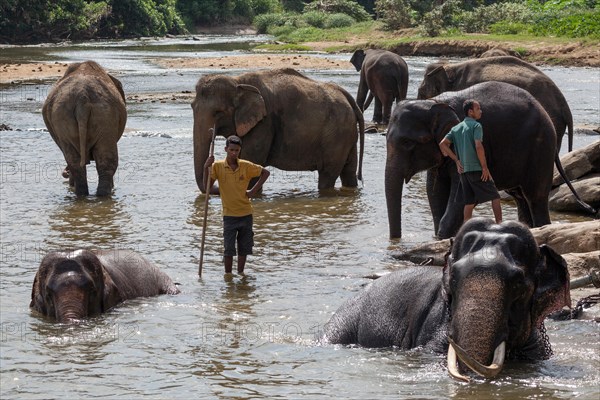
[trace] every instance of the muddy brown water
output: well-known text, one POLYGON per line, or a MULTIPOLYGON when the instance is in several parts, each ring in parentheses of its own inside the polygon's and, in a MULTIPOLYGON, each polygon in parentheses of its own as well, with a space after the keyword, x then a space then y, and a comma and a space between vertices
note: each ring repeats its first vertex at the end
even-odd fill
MULTIPOLYGON (((60 176, 65 161, 43 126, 41 108, 51 81, 0 87, 0 121, 14 129, 0 133, 0 166, 1 266, 0 271, 1 365, 0 388, 2 398, 76 398, 99 397, 130 398, 344 398, 565 398, 597 399, 600 394, 600 342, 598 325, 588 320, 546 323, 555 355, 551 359, 531 364, 509 364, 496 381, 478 380, 466 386, 447 377, 443 356, 420 352, 321 345, 316 339, 325 322, 343 301, 361 290, 369 274, 394 270, 404 265, 390 257, 390 251, 433 239, 432 222, 426 204, 424 174, 420 174, 405 188, 403 238, 399 241, 389 241, 383 182, 385 137, 374 133, 366 136, 364 186, 358 190, 338 190, 327 196, 318 194, 316 173, 272 170, 261 197, 255 201, 256 253, 248 259, 247 276, 224 277, 221 261, 220 199, 210 198, 203 277, 196 276, 205 200, 195 185, 192 157, 192 112, 188 102, 129 102, 127 131, 119 143, 120 161, 114 194, 111 199, 77 199, 60 176), (129 300, 107 313, 74 326, 55 324, 29 311, 31 283, 42 256, 49 250, 74 247, 134 249, 162 267, 181 287, 181 295, 129 300)), ((151 57, 186 57, 242 53, 261 37, 198 37, 197 42, 178 39, 89 43, 81 45, 2 48, 0 61, 24 60, 97 61, 117 74, 128 95, 164 94, 192 90, 199 76, 210 70, 165 70, 148 63, 151 57)), ((556 68, 543 69, 564 92, 578 125, 599 126, 599 69, 556 68)), ((354 71, 306 71, 314 79, 336 82, 355 94, 359 75, 354 71)), ((414 97, 425 67, 433 58, 406 57, 411 73, 409 97, 414 97)), ((552 213, 553 223, 589 219, 583 216, 552 213)), ((576 149, 599 138, 580 134, 575 137, 576 149)), ((505 219, 517 219, 514 205, 504 202, 505 219)), ((216 145, 216 157, 224 156, 222 139, 216 145)), ((477 214, 491 216, 488 207, 480 207, 477 214)), ((349 53, 326 57, 349 60, 349 53)), ((95 189, 94 168, 89 168, 91 184, 95 189)))

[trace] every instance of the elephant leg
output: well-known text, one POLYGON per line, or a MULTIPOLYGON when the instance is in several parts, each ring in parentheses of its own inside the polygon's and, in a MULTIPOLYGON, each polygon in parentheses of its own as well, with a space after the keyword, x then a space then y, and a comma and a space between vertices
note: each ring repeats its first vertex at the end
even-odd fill
POLYGON ((82 167, 77 164, 68 164, 69 172, 70 173, 69 178, 70 185, 74 187, 77 196, 85 196, 89 195, 86 166, 82 167))
POLYGON ((508 193, 516 200, 517 206, 518 218, 520 222, 525 224, 530 227, 534 226, 533 225, 533 221, 528 202, 525 198, 520 188, 513 188, 515 189, 505 190, 508 193))
MULTIPOLYGON (((540 195, 536 193, 531 193, 525 189, 522 189, 523 196, 528 205, 528 209, 530 213, 531 223, 530 227, 538 227, 549 224, 551 223, 548 205, 548 194, 544 195, 540 195)), ((546 191, 537 191, 543 193, 548 193, 549 189, 546 191)))
POLYGON ((435 225, 435 219, 438 218, 438 224, 435 228, 436 235, 441 239, 445 239, 454 236, 462 225, 464 217, 464 203, 456 200, 456 195, 459 189, 459 176, 453 162, 445 161, 441 168, 427 170, 427 185, 428 197, 433 197, 433 200, 430 199, 430 206, 432 209, 432 215, 434 215, 434 227, 435 225), (435 215, 433 209, 436 206, 436 213, 435 215), (433 186, 430 192, 429 185, 433 186))
POLYGON ((388 124, 390 119, 392 107, 394 99, 394 97, 393 92, 389 91, 390 92, 385 92, 381 99, 382 103, 383 111, 382 120, 383 124, 388 124))
POLYGON ((340 175, 337 170, 327 169, 327 165, 323 170, 318 171, 318 190, 330 189, 334 187, 337 179, 340 175))
POLYGON ((382 123, 383 119, 382 112, 382 103, 378 96, 375 96, 375 102, 373 118, 372 122, 377 123, 382 123))
POLYGON ((96 146, 92 151, 94 161, 95 160, 98 177, 97 196, 107 196, 111 194, 114 184, 113 178, 116 172, 118 165, 118 151, 116 143, 112 144, 96 146))
POLYGON ((349 153, 348 157, 340 174, 341 183, 343 187, 358 187, 357 170, 358 163, 357 156, 357 144, 355 143, 352 147, 349 153))
POLYGON ((439 169, 427 169, 426 188, 428 200, 434 223, 434 232, 438 232, 440 221, 446 209, 450 191, 450 184, 448 180, 441 177, 439 169))

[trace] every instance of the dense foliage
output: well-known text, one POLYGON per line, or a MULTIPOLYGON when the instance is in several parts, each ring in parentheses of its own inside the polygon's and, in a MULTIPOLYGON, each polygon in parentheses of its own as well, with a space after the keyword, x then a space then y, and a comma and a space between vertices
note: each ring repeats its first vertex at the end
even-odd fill
POLYGON ((530 34, 544 36, 588 37, 600 38, 600 6, 598 0, 0 0, 0 43, 27 43, 70 39, 111 38, 181 34, 205 25, 218 26, 236 24, 253 24, 258 31, 285 36, 295 30, 305 31, 312 35, 314 29, 343 28, 375 19, 380 20, 386 29, 417 28, 422 35, 433 36, 445 34, 468 33, 530 34))
POLYGON ((97 0, 93 1, 83 0, 1 0, 0 5, 0 42, 25 43, 71 39, 78 40, 99 37, 119 37, 174 34, 185 33, 185 27, 175 7, 177 0, 97 0))

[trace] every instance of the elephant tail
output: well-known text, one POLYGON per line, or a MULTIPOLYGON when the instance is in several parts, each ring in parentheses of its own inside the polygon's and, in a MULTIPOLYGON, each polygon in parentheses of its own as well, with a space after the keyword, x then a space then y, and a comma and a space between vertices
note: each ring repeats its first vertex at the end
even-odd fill
POLYGON ((359 140, 360 144, 359 159, 357 175, 357 179, 363 182, 362 173, 362 169, 364 149, 364 134, 365 128, 363 112, 362 112, 355 99, 344 89, 340 87, 339 88, 351 106, 354 112, 358 122, 359 128, 359 140))
POLYGON ((91 107, 89 103, 86 98, 78 103, 76 107, 75 114, 78 126, 79 139, 80 157, 80 166, 85 167, 87 159, 87 134, 89 117, 91 113, 91 107))
MULTIPOLYGON (((363 113, 360 109, 357 104, 352 97, 348 94, 349 101, 351 104, 356 116, 359 126, 359 140, 360 146, 359 157, 359 161, 357 175, 357 179, 363 182, 362 172, 362 168, 364 151, 364 136, 365 128, 364 117, 363 113)), ((370 91, 370 97, 372 100, 372 94, 370 91)))
POLYGON ((596 214, 597 210, 596 210, 591 206, 583 201, 575 190, 571 183, 562 166, 558 152, 555 152, 555 163, 558 171, 565 182, 573 194, 576 200, 581 207, 587 212, 592 214, 596 214))

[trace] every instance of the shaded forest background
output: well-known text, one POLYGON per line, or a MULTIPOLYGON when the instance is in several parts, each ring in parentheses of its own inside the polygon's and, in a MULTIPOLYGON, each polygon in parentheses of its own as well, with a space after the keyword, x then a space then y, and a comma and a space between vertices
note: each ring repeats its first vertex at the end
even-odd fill
POLYGON ((393 30, 416 27, 422 36, 434 36, 470 32, 509 34, 525 34, 600 38, 600 7, 596 0, 515 0, 505 1, 481 0, 99 0, 0 0, 0 43, 21 44, 104 38, 123 38, 174 35, 194 33, 198 27, 237 25, 253 25, 260 32, 275 34, 302 29, 331 29, 378 21, 384 29, 393 30))

